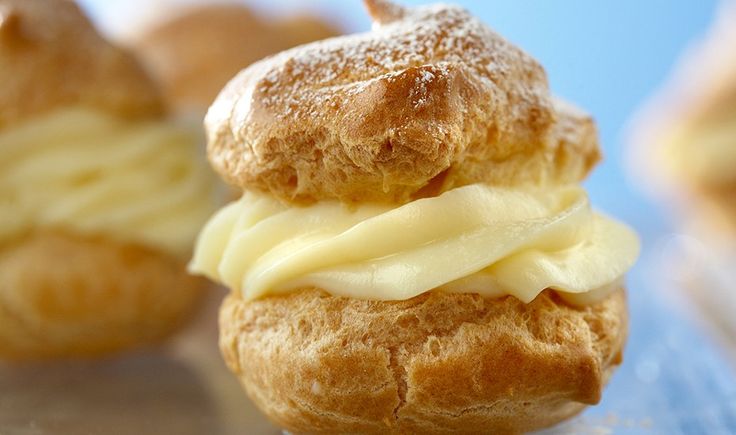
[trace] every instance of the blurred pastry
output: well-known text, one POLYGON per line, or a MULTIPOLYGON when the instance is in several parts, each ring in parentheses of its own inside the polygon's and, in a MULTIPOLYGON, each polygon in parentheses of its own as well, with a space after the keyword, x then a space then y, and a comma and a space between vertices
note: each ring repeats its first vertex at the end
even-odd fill
POLYGON ((590 116, 550 95, 545 72, 536 61, 457 6, 437 5, 408 9, 382 0, 365 1, 374 23, 372 32, 329 39, 292 49, 253 64, 233 79, 214 102, 206 117, 209 161, 222 177, 244 189, 243 197, 217 212, 200 234, 190 268, 228 286, 232 290, 220 310, 220 344, 225 360, 258 407, 278 425, 294 433, 486 433, 529 431, 554 424, 599 401, 604 387, 620 361, 628 327, 623 277, 637 257, 638 239, 628 227, 593 211, 580 183, 599 158, 596 128, 590 116))
POLYGON ((673 211, 679 236, 675 239, 673 252, 665 252, 664 278, 677 280, 679 285, 685 288, 688 300, 695 300, 705 311, 703 318, 715 323, 731 339, 736 336, 736 322, 732 314, 736 304, 736 270, 733 266, 736 262, 736 48, 736 2, 723 2, 707 35, 687 51, 664 87, 647 105, 635 119, 630 142, 630 161, 636 186, 641 186, 673 211))
POLYGON ((300 44, 334 36, 339 33, 333 26, 315 17, 304 15, 293 16, 280 21, 272 21, 256 15, 243 5, 231 4, 214 4, 197 6, 181 11, 173 17, 169 16, 146 28, 135 38, 133 45, 155 77, 161 82, 166 98, 173 107, 185 112, 191 110, 202 115, 226 83, 238 72, 255 61, 280 51, 300 44))
POLYGON ((689 222, 702 226, 706 231, 736 236, 736 140, 736 15, 736 3, 724 2, 716 21, 704 40, 690 48, 676 69, 667 85, 648 105, 637 120, 632 142, 631 159, 638 176, 656 195, 665 197, 677 203, 689 222))
MULTIPOLYGON (((293 15, 275 20, 259 16, 242 4, 215 3, 192 5, 172 11, 172 5, 162 6, 159 11, 149 12, 150 20, 127 38, 153 77, 157 79, 170 109, 174 110, 180 118, 194 120, 200 125, 207 109, 224 85, 243 68, 260 59, 283 50, 304 43, 327 38, 339 34, 338 30, 327 22, 308 15, 293 15)), ((210 342, 209 337, 217 335, 216 326, 217 309, 225 294, 225 290, 218 288, 209 293, 210 297, 205 303, 205 312, 200 316, 196 330, 200 333, 208 330, 212 334, 201 337, 210 342)), ((222 197, 233 198, 238 197, 238 191, 222 187, 222 197)))
POLYGON ((156 86, 131 55, 105 41, 73 2, 61 0, 0 0, 0 155, 0 358, 21 359, 86 356, 106 353, 160 340, 188 318, 201 294, 204 281, 187 276, 185 263, 198 229, 215 207, 212 197, 214 181, 200 154, 197 130, 168 120, 156 86))

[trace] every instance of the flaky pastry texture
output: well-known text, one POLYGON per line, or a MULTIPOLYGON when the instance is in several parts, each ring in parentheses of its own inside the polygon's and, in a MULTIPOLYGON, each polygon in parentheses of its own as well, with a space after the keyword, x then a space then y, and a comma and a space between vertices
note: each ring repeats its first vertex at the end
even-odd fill
POLYGON ((385 1, 365 0, 375 25, 371 32, 328 39, 289 50, 251 65, 225 86, 206 116, 211 164, 229 183, 245 188, 266 191, 286 201, 306 202, 334 198, 347 202, 403 202, 474 182, 502 185, 578 182, 600 158, 595 125, 588 115, 551 97, 544 69, 528 55, 498 35, 460 7, 443 5, 404 8, 385 1))
POLYGON ((618 290, 602 301, 580 309, 565 305, 554 292, 547 290, 527 305, 512 297, 488 300, 476 294, 426 293, 405 301, 370 301, 332 296, 312 288, 290 294, 245 302, 234 293, 225 300, 220 312, 220 348, 229 367, 239 378, 252 400, 277 425, 295 434, 342 433, 517 433, 549 426, 581 411, 586 404, 596 404, 614 368, 620 363, 627 332, 627 315, 624 289, 618 290))
POLYGON ((14 123, 61 106, 78 105, 97 108, 127 117, 156 115, 162 112, 162 102, 157 88, 130 54, 110 44, 100 35, 74 2, 65 0, 0 0, 0 120, 0 130, 14 123))
POLYGON ((14 360, 94 356, 157 342, 171 333, 190 317, 206 286, 205 281, 188 275, 183 261, 143 246, 99 237, 84 236, 46 229, 0 245, 0 358, 14 360))
POLYGON ((204 112, 227 82, 241 70, 257 60, 297 45, 337 35, 337 31, 326 23, 310 16, 299 16, 283 21, 270 21, 255 15, 246 6, 233 4, 214 4, 195 7, 147 29, 137 37, 133 44, 154 76, 158 78, 168 101, 176 108, 204 112))

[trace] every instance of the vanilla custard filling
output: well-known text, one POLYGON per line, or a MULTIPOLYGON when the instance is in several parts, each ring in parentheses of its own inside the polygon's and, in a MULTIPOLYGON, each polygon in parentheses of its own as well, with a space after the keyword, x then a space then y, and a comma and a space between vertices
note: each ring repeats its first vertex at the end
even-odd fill
POLYGON ((249 192, 214 215, 200 234, 190 269, 241 292, 246 300, 312 287, 323 289, 334 295, 373 300, 404 300, 433 289, 451 292, 471 292, 490 297, 512 295, 525 302, 530 302, 544 289, 553 288, 572 303, 593 303, 621 286, 623 277, 638 255, 639 243, 635 234, 627 226, 593 211, 584 190, 576 185, 532 190, 502 188, 476 184, 453 189, 433 198, 419 199, 398 207, 365 204, 350 208, 337 202, 326 201, 303 207, 287 206, 266 195, 249 192))
POLYGON ((144 243, 178 255, 187 255, 199 230, 215 207, 213 196, 215 181, 198 149, 199 135, 195 130, 168 120, 135 121, 125 120, 96 110, 80 108, 65 108, 30 120, 0 133, 0 243, 35 228, 62 228, 85 234, 97 234, 144 243))

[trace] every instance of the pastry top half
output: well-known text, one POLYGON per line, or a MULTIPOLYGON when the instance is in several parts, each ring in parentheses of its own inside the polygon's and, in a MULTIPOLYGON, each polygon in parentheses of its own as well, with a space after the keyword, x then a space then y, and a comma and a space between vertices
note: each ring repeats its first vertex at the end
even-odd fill
POLYGON ((87 106, 125 117, 156 116, 162 112, 162 102, 158 90, 151 79, 145 74, 140 64, 126 51, 112 45, 99 35, 91 23, 74 2, 63 0, 0 0, 0 7, 0 102, 0 129, 5 129, 12 124, 58 107, 75 104, 87 106))
POLYGON ((197 5, 157 22, 137 36, 133 42, 136 49, 152 72, 160 81, 168 101, 178 108, 194 110, 204 112, 227 82, 242 69, 259 59, 297 45, 337 35, 338 31, 327 23, 312 16, 300 15, 274 22, 256 15, 243 5, 229 4, 197 5))
POLYGON ((21 238, 35 231, 52 228, 75 234, 105 237, 124 242, 136 242, 180 256, 188 255, 198 230, 214 207, 213 192, 215 182, 201 154, 199 128, 176 122, 167 116, 158 87, 131 54, 105 40, 74 2, 63 0, 0 0, 0 244, 21 238))
POLYGON ((225 180, 244 189, 266 192, 288 202, 306 203, 326 199, 354 202, 404 203, 419 197, 432 196, 456 187, 479 182, 497 186, 539 185, 573 183, 582 180, 600 157, 595 124, 587 114, 551 96, 544 69, 531 57, 502 38, 462 8, 444 5, 405 8, 378 0, 365 1, 375 25, 370 32, 320 41, 291 49, 251 65, 225 86, 206 116, 210 162, 225 180))

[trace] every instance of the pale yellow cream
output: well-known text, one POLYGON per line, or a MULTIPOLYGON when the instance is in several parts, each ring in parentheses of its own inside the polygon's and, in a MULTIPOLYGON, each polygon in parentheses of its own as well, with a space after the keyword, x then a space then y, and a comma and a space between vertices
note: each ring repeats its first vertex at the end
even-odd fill
POLYGON ((100 234, 144 243, 177 254, 186 254, 190 249, 198 231, 215 208, 214 197, 215 181, 200 151, 199 134, 195 130, 168 120, 128 121, 94 110, 79 108, 67 108, 38 117, 0 133, 0 242, 36 228, 59 227, 86 234, 100 234))
POLYGON ((306 207, 288 207, 265 195, 249 193, 219 211, 207 224, 199 237, 190 269, 240 291, 247 300, 307 287, 321 288, 332 294, 370 300, 404 300, 433 289, 451 292, 473 292, 488 296, 512 295, 525 302, 531 301, 545 288, 554 288, 573 303, 590 303, 603 297, 620 285, 623 277, 638 255, 639 243, 635 234, 626 226, 592 211, 584 190, 574 186, 533 190, 506 189, 478 184, 457 188, 436 197, 417 200, 399 207, 364 205, 350 209, 336 202, 322 202, 306 207))

